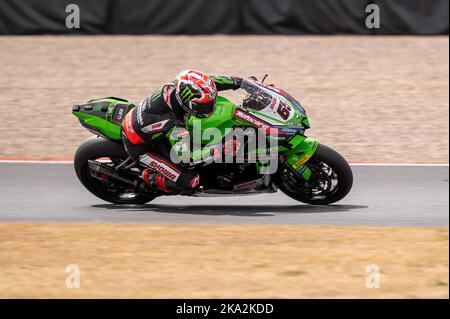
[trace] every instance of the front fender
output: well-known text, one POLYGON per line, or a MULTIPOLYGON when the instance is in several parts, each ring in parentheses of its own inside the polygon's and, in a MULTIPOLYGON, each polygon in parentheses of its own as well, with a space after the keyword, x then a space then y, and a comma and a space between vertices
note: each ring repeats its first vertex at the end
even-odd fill
POLYGON ((286 160, 287 164, 293 171, 302 176, 305 180, 309 180, 311 173, 310 169, 305 165, 309 159, 313 156, 316 151, 320 143, 313 138, 301 135, 297 135, 289 141, 290 150, 285 152, 286 160))

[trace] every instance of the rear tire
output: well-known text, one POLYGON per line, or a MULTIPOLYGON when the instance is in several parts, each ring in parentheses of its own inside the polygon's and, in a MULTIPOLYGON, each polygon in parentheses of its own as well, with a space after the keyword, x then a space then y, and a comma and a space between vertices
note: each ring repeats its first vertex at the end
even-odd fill
MULTIPOLYGON (((306 164, 309 166, 317 165, 316 167, 321 166, 316 163, 322 163, 331 168, 337 177, 337 186, 329 195, 324 198, 315 198, 309 197, 303 192, 295 190, 285 184, 280 176, 277 177, 277 185, 281 191, 290 197, 298 201, 314 205, 327 205, 339 201, 347 195, 351 189, 353 184, 353 174, 350 166, 346 160, 336 151, 326 145, 320 144, 315 153, 306 164)), ((300 181, 301 177, 297 177, 299 190, 305 185, 305 181, 300 181)), ((310 178, 314 178, 313 174, 310 178)))
POLYGON ((88 166, 88 161, 105 157, 106 158, 111 158, 124 160, 129 156, 120 142, 115 142, 101 138, 93 138, 86 141, 77 149, 74 160, 74 167, 78 178, 85 188, 91 192, 91 193, 105 201, 115 204, 144 204, 154 199, 156 196, 136 194, 129 198, 122 198, 107 190, 106 186, 103 186, 99 180, 91 176, 88 166))

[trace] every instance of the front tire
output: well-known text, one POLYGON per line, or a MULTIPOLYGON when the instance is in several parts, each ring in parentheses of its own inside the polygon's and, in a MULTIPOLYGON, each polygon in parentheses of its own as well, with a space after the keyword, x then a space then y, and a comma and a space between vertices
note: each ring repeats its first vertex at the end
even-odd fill
POLYGON ((113 163, 124 161, 128 156, 122 144, 101 138, 94 138, 86 141, 77 149, 74 160, 74 167, 78 178, 85 188, 98 197, 105 201, 115 204, 136 204, 141 205, 153 200, 156 196, 138 194, 130 190, 115 187, 116 191, 114 193, 114 188, 111 188, 111 183, 101 181, 91 175, 88 165, 88 160, 96 160, 102 158, 107 158, 111 159, 113 163))
POLYGON ((306 182, 300 177, 296 175, 289 169, 284 167, 280 169, 277 179, 277 185, 281 191, 290 197, 298 201, 314 205, 327 205, 338 201, 345 197, 351 189, 353 184, 353 174, 350 166, 346 160, 338 153, 334 150, 326 145, 320 144, 315 153, 306 164, 310 168, 312 172, 310 180, 306 182))

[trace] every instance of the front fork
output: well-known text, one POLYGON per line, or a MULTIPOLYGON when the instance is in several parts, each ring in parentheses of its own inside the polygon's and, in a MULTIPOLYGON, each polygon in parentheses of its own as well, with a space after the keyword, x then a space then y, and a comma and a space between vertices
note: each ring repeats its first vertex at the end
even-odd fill
POLYGON ((301 135, 297 135, 288 141, 288 150, 284 153, 285 159, 287 163, 288 168, 294 173, 301 176, 304 180, 308 181, 311 176, 311 171, 309 167, 305 165, 308 161, 314 154, 319 146, 319 142, 312 138, 301 135))

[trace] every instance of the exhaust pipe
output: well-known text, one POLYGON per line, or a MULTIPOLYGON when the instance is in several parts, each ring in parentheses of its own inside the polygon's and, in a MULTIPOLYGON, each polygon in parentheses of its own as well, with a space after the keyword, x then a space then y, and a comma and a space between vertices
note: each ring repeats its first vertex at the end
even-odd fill
POLYGON ((88 165, 91 175, 96 178, 103 180, 105 176, 113 181, 121 184, 127 187, 134 189, 137 187, 136 178, 132 178, 128 176, 124 176, 124 174, 120 174, 117 170, 101 163, 92 160, 88 160, 88 165))
POLYGON ((88 166, 92 177, 102 180, 105 180, 105 177, 118 184, 133 190, 144 195, 155 194, 148 186, 144 181, 138 178, 132 174, 127 174, 123 171, 119 171, 109 166, 92 160, 88 160, 88 166))

